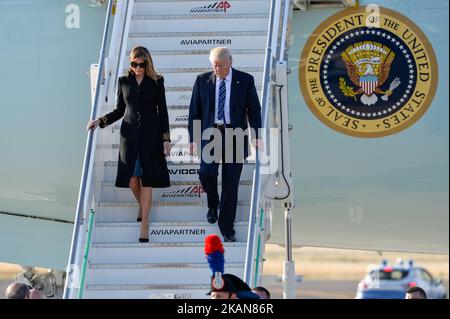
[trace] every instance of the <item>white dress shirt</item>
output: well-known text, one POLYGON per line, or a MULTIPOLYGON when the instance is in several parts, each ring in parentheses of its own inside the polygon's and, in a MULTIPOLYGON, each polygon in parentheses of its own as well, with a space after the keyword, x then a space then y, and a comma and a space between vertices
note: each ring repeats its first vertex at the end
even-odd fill
MULTIPOLYGON (((231 68, 229 73, 225 79, 226 91, 226 96, 224 109, 224 113, 226 121, 227 124, 231 124, 230 115, 230 100, 231 92, 232 74, 232 70, 231 68)), ((215 124, 224 124, 222 119, 218 120, 218 110, 219 90, 221 79, 217 77, 216 78, 216 85, 215 106, 215 124)))

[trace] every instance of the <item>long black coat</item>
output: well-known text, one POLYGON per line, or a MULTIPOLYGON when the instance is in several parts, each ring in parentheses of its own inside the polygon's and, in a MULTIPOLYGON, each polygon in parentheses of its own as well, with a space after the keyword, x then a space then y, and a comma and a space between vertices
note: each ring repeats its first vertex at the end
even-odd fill
POLYGON ((141 160, 143 170, 142 185, 146 187, 164 188, 170 186, 169 175, 163 149, 163 141, 170 141, 168 113, 166 103, 164 81, 162 77, 156 81, 146 75, 139 86, 133 73, 131 71, 119 78, 116 108, 111 112, 100 118, 100 127, 103 128, 123 118, 120 130, 120 145, 116 183, 116 187, 128 188, 130 179, 133 173, 137 157, 141 160))

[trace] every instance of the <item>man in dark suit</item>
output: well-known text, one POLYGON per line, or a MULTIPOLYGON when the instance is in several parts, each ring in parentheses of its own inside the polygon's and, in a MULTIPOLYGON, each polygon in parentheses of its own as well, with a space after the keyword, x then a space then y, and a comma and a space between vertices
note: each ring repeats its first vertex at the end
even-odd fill
POLYGON ((213 48, 210 55, 213 71, 202 74, 197 77, 193 90, 189 112, 190 153, 196 155, 196 143, 201 140, 200 154, 201 160, 199 176, 203 189, 207 193, 208 205, 207 220, 212 224, 219 220, 218 224, 225 242, 236 242, 234 224, 236 213, 239 182, 244 160, 248 157, 249 152, 248 143, 248 134, 238 134, 246 131, 250 123, 253 146, 262 149, 262 141, 258 139, 258 131, 261 127, 261 108, 258 98, 253 76, 232 68, 232 57, 230 51, 226 48, 213 48), (222 193, 219 201, 218 188, 218 169, 220 160, 222 163, 222 193), (199 126, 201 135, 207 135, 200 138, 194 128, 199 126), (209 142, 219 147, 211 148, 209 142), (209 133, 207 132, 214 132, 211 137, 209 133))

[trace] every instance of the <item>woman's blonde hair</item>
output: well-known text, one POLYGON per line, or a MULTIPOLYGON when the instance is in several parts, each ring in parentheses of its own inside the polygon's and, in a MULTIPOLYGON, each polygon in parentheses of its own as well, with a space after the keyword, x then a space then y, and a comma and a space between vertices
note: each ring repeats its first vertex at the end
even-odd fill
MULTIPOLYGON (((145 47, 141 46, 137 46, 131 50, 130 57, 129 57, 131 62, 132 61, 138 58, 143 58, 146 64, 146 69, 145 71, 146 75, 156 81, 162 77, 155 70, 152 58, 149 52, 145 47)), ((130 66, 129 71, 134 73, 130 66)))

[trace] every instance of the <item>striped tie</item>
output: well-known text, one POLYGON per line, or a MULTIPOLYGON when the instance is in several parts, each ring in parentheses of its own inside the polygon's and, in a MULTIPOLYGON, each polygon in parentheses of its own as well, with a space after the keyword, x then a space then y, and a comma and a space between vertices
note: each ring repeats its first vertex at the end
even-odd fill
POLYGON ((219 91, 218 108, 218 120, 223 120, 223 123, 226 124, 225 115, 224 113, 226 96, 226 90, 225 79, 222 79, 219 87, 219 91))

